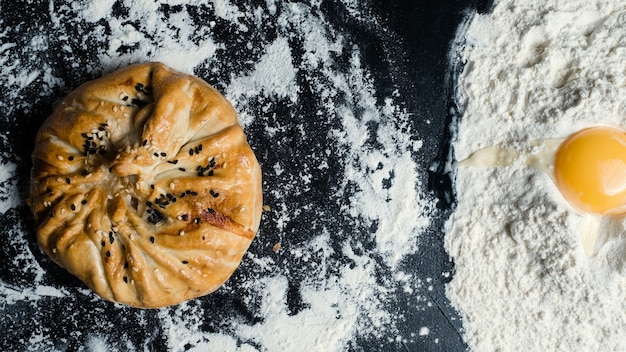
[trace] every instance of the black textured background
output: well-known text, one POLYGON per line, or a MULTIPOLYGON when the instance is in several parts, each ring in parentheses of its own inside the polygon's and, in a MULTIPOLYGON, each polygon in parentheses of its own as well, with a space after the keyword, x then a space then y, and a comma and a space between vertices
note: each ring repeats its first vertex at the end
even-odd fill
MULTIPOLYGON (((435 161, 442 161, 449 151, 452 83, 448 59, 450 45, 458 25, 469 10, 485 11, 489 3, 485 0, 455 1, 397 1, 367 1, 372 13, 389 32, 383 32, 351 17, 348 10, 338 1, 324 1, 320 7, 325 17, 359 47, 364 57, 364 65, 372 72, 380 101, 396 90, 400 91, 401 103, 414 116, 412 129, 420 132, 425 144, 413 158, 426 170, 435 161)), ((107 342, 115 346, 116 341, 127 341, 138 350, 163 351, 167 349, 166 338, 156 319, 157 311, 123 308, 87 295, 79 295, 75 298, 41 299, 35 304, 20 302, 12 304, 0 301, 0 351, 28 351, 34 342, 27 340, 36 332, 55 349, 72 351, 83 349, 89 332, 102 332, 107 342)), ((427 326, 431 329, 431 337, 402 343, 368 337, 358 337, 348 343, 345 349, 359 351, 464 351, 466 347, 459 334, 461 324, 446 298, 442 272, 451 271, 453 266, 443 248, 442 224, 453 209, 452 187, 449 177, 435 167, 428 177, 428 192, 434 192, 440 199, 438 213, 430 229, 423 235, 419 255, 407 257, 407 267, 413 268, 417 277, 433 277, 433 291, 426 292, 434 305, 416 311, 412 296, 398 291, 396 302, 388 310, 404 318, 395 323, 403 334, 417 333, 420 327, 427 326)), ((24 90, 20 101, 12 102, 1 94, 5 117, 1 120, 0 161, 17 163, 17 185, 23 199, 27 195, 30 153, 37 127, 50 113, 55 103, 78 84, 96 77, 88 68, 96 62, 89 39, 80 37, 86 28, 66 28, 67 32, 76 35, 68 41, 53 40, 57 33, 50 32, 51 44, 48 51, 29 54, 21 51, 22 60, 47 62, 55 75, 64 78, 66 85, 41 94, 36 81, 24 90), (60 48, 65 43, 72 45, 74 54, 70 63, 60 48)), ((272 165, 275 160, 296 157, 280 179, 264 171, 264 188, 280 187, 300 170, 316 163, 315 158, 333 145, 325 138, 329 126, 323 121, 305 118, 318 108, 312 96, 295 105, 278 101, 272 102, 273 118, 254 120, 246 132, 261 164, 272 165), (286 133, 280 144, 269 143, 265 124, 291 125, 294 130, 303 127, 310 137, 303 141, 297 133, 286 133), (292 116, 305 116, 294 123, 292 116)), ((264 216, 260 237, 253 242, 250 252, 259 257, 273 255, 272 246, 279 241, 288 246, 307 240, 306 231, 322 227, 341 234, 343 227, 365 226, 342 213, 339 206, 343 200, 333 198, 333 188, 340 177, 342 159, 329 157, 329 169, 313 173, 311 192, 291 193, 291 198, 279 200, 298 208, 312 204, 315 212, 302 212, 290 222, 279 236, 273 229, 278 225, 271 214, 264 216)), ((36 279, 16 268, 23 246, 29 246, 46 273, 43 283, 74 293, 84 289, 83 284, 52 263, 37 247, 28 207, 22 206, 0 216, 0 279, 18 291, 36 279), (25 231, 28 236, 19 240, 14 239, 15 231, 25 231)), ((264 320, 257 307, 243 302, 236 291, 237 283, 252 277, 253 264, 236 272, 226 288, 199 300, 203 308, 214 313, 202 321, 200 328, 205 332, 228 333, 227 318, 252 323, 264 320)), ((0 1, 0 17, 5 28, 19 28, 20 36, 11 37, 9 42, 27 45, 33 32, 46 33, 50 2, 0 1)), ((298 268, 305 265, 294 257, 275 257, 276 271, 283 271, 289 280, 288 302, 290 312, 295 315, 302 307, 298 285, 307 272, 298 268)), ((218 89, 229 85, 229 70, 242 70, 232 65, 246 65, 255 60, 253 56, 217 71, 197 70, 196 74, 216 84, 218 89)), ((266 41, 276 35, 269 22, 262 30, 252 32, 248 42, 266 41)), ((354 238, 352 245, 355 250, 368 251, 374 244, 365 227, 363 238, 354 238)), ((218 21, 214 34, 227 42, 232 29, 218 21)), ((251 55, 237 40, 226 49, 242 56, 251 55)), ((304 97, 313 93, 307 89, 307 77, 298 77, 298 84, 304 97)), ((338 254, 332 261, 338 265, 355 265, 338 254)), ((294 40, 290 45, 296 57, 300 44, 294 40)), ((259 101, 249 109, 262 109, 265 101, 259 101)), ((123 15, 124 7, 117 3, 113 10, 123 15)), ((277 202, 266 194, 265 204, 277 202)), ((118 350, 126 350, 126 345, 117 345, 118 350)), ((12 55, 11 51, 3 51, 0 55, 12 55)))

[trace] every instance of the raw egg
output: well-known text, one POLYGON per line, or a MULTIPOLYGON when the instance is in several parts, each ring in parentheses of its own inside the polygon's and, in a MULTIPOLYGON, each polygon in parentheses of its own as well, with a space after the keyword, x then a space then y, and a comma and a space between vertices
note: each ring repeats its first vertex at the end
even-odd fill
POLYGON ((493 146, 480 149, 458 164, 461 167, 502 167, 515 164, 523 164, 542 171, 552 179, 565 200, 584 217, 580 232, 580 239, 584 252, 591 257, 607 238, 598 242, 598 234, 606 231, 606 227, 626 215, 626 131, 610 127, 591 127, 579 131, 566 138, 541 140, 528 142, 526 147, 530 147, 531 152, 523 152, 509 146, 493 146))
POLYGON ((614 128, 602 127, 595 127, 582 130, 568 137, 559 147, 555 154, 554 167, 554 178, 558 188, 566 200, 580 211, 594 213, 602 215, 614 215, 626 212, 626 134, 622 131, 614 128))

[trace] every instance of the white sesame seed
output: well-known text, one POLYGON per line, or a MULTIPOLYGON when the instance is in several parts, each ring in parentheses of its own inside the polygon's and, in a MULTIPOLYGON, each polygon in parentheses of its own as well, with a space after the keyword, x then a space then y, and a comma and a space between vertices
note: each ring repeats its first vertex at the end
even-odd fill
POLYGON ((184 236, 185 234, 185 233, 182 229, 179 233, 180 236, 184 236))
POLYGON ((55 248, 53 248, 52 251, 52 253, 57 253, 57 249, 55 248))
POLYGON ((173 183, 172 181, 169 185, 170 189, 172 189, 172 191, 175 187, 174 181, 173 183))
POLYGON ((57 155, 57 159, 61 161, 64 160, 63 156, 59 155, 57 155))

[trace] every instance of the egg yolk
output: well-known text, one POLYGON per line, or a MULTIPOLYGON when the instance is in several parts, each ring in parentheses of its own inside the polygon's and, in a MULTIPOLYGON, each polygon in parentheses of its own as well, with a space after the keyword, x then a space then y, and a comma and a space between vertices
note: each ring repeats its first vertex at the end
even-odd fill
POLYGON ((568 137, 559 147, 555 155, 554 172, 555 180, 559 189, 568 202, 581 211, 605 215, 613 215, 626 213, 626 132, 617 129, 605 127, 595 127, 582 130, 568 137))

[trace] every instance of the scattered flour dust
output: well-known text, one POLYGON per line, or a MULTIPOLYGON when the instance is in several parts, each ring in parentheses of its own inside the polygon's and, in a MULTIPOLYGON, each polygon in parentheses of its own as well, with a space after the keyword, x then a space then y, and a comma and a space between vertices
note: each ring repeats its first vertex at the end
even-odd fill
MULTIPOLYGON (((395 324, 400 318, 390 309, 398 292, 408 295, 419 310, 433 304, 421 293, 423 280, 415 277, 412 270, 403 271, 403 260, 418 251, 419 237, 431 222, 435 200, 422 193, 424 172, 412 157, 422 146, 418 132, 411 129, 412 116, 396 100, 404 99, 397 91, 380 101, 373 79, 361 60, 361 52, 340 29, 326 19, 318 0, 311 4, 271 1, 243 5, 224 0, 193 3, 169 0, 108 0, 87 2, 49 1, 48 8, 49 25, 31 28, 32 40, 12 43, 18 33, 7 27, 0 35, 7 43, 0 46, 1 82, 7 91, 4 122, 10 126, 18 110, 28 113, 32 103, 20 96, 29 87, 40 94, 30 98, 40 103, 52 93, 75 87, 48 60, 48 51, 61 50, 67 70, 80 69, 97 75, 131 63, 157 60, 187 73, 199 72, 214 79, 238 111, 244 128, 262 127, 267 140, 252 146, 276 143, 265 148, 264 173, 273 184, 266 192, 274 227, 268 226, 259 241, 273 236, 289 243, 288 231, 306 233, 306 240, 281 249, 278 256, 248 252, 240 270, 254 272, 234 289, 227 284, 222 291, 243 296, 242 301, 261 320, 224 319, 217 331, 202 330, 213 315, 197 300, 157 311, 155 325, 170 351, 339 351, 358 347, 359 338, 400 346, 434 334, 428 327, 415 326, 415 331, 401 334, 395 324), (285 202, 296 194, 312 194, 315 173, 330 173, 331 166, 340 169, 328 201, 337 208, 319 209, 310 204, 297 208, 285 202), (310 144, 329 143, 322 148, 312 150, 313 155, 299 155, 301 170, 294 175, 289 160, 271 160, 271 149, 298 138, 310 144), (355 233, 338 234, 329 223, 318 222, 319 218, 332 222, 334 216, 343 216, 355 233), (293 280, 298 282, 299 311, 290 311, 293 280), (302 80, 316 102, 302 102, 302 80), (316 142, 305 127, 323 126, 316 142), (372 246, 365 250, 360 237, 370 232, 372 246), (280 256, 286 256, 298 264, 285 268, 280 256), (311 223, 299 225, 301 214, 307 213, 311 223), (276 117, 289 110, 289 121, 276 117), (78 53, 90 49, 91 60, 78 53), (343 162, 331 165, 334 155, 343 162), (309 106, 309 110, 293 111, 300 106, 309 106), (308 270, 299 278, 298 270, 308 270)), ((0 282, 0 297, 9 305, 53 297, 71 300, 77 291, 85 298, 93 295, 87 290, 70 291, 45 285, 46 273, 28 250, 29 232, 17 225, 11 246, 22 255, 14 258, 14 267, 28 271, 33 279, 16 285, 0 282)), ((0 166, 0 214, 18 222, 15 213, 25 206, 18 196, 15 161, 0 166)), ((134 350, 130 339, 117 343, 97 330, 77 331, 72 336, 92 350, 134 350)), ((45 350, 56 348, 38 329, 24 347, 45 350)), ((361 16, 354 0, 344 4, 351 16, 361 16)), ((0 157, 16 161, 15 151, 7 150, 0 157)), ((365 26, 370 18, 357 18, 365 26)))
MULTIPOLYGON (((626 344, 626 222, 615 222, 620 231, 607 241, 595 257, 586 258, 577 237, 583 217, 568 207, 547 175, 519 165, 498 168, 459 168, 457 176, 458 207, 446 226, 445 246, 455 263, 453 279, 447 287, 447 294, 462 316, 465 338, 471 349, 478 351, 625 351, 626 344)), ((456 159, 461 161, 480 148, 497 145, 528 150, 528 141, 562 137, 594 124, 626 127, 626 1, 500 0, 495 3, 490 13, 470 16, 466 27, 462 28, 454 55, 463 68, 458 80, 458 102, 462 111, 455 148, 456 159)))

